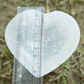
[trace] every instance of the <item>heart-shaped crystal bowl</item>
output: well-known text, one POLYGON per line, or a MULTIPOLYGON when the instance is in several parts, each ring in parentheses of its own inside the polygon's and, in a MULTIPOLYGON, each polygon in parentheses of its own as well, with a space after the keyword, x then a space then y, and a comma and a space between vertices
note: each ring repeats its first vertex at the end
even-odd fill
MULTIPOLYGON (((43 31, 44 36, 43 41, 43 48, 42 61, 41 76, 43 76, 55 69, 68 59, 72 54, 75 50, 76 49, 80 39, 80 32, 79 27, 77 23, 74 18, 67 14, 63 12, 59 11, 55 11, 51 12, 47 14, 44 13, 43 31)), ((35 16, 35 10, 28 10, 27 12, 27 10, 23 12, 16 15, 9 23, 6 29, 5 35, 5 39, 8 47, 14 56, 28 71, 33 74, 32 70, 33 62, 33 42, 34 36, 33 38, 34 34, 33 32, 34 26, 33 28, 35 16), (26 28, 25 30, 25 25, 28 25, 27 30, 27 38, 24 37, 26 41, 26 43, 25 44, 27 49, 25 51, 24 44, 21 46, 21 54, 22 54, 20 58, 18 59, 16 56, 17 35, 17 19, 22 13, 23 15, 23 30, 24 28, 23 32, 25 36, 26 28), (29 23, 27 24, 26 20, 28 19, 29 23), (27 15, 28 13, 28 17, 26 17, 27 15)), ((36 77, 37 77, 37 75, 33 75, 36 77)))

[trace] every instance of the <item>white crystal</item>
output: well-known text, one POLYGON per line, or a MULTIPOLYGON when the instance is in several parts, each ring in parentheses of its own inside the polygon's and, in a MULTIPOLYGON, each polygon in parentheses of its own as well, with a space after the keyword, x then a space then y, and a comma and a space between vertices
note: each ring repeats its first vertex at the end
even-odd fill
MULTIPOLYGON (((41 76, 43 76, 48 73, 50 72, 59 66, 69 58, 75 50, 76 49, 79 42, 80 36, 80 32, 79 27, 77 23, 74 19, 74 18, 67 14, 60 11, 53 11, 53 12, 46 14, 44 14, 44 22, 43 26, 44 36, 43 47, 42 64, 41 76)), ((34 36, 33 38, 34 34, 33 31, 34 27, 35 11, 36 10, 27 10, 29 11, 25 11, 21 13, 20 13, 11 20, 6 29, 5 35, 5 39, 8 46, 10 50, 16 58, 16 45, 17 29, 17 19, 22 13, 23 15, 23 22, 24 26, 22 27, 24 27, 23 32, 25 37, 25 33, 26 31, 27 32, 27 37, 26 38, 24 37, 26 41, 26 49, 25 51, 24 41, 21 47, 22 54, 20 58, 19 59, 17 58, 23 66, 25 66, 26 69, 32 73, 33 56, 33 42, 34 36), (28 26, 28 27, 27 31, 26 30, 25 28, 27 24, 28 26), (27 18, 28 20, 28 25, 26 22, 27 18), (27 16, 28 13, 28 18, 27 16)), ((37 77, 36 74, 35 76, 37 77)))

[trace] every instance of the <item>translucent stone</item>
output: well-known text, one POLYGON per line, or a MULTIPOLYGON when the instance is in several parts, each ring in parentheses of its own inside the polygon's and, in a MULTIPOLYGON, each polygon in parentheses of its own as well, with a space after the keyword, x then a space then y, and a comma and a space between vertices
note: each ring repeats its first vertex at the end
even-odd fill
MULTIPOLYGON (((74 18, 67 14, 63 12, 59 11, 53 11, 53 12, 46 14, 44 14, 43 31, 43 43, 42 48, 43 46, 42 57, 42 65, 41 76, 43 76, 48 73, 55 69, 68 59, 72 54, 75 50, 76 49, 79 42, 80 36, 80 32, 79 27, 77 23, 74 18)), ((7 45, 12 53, 16 58, 28 71, 32 73, 33 59, 33 42, 34 36, 33 29, 34 31, 35 14, 35 10, 27 10, 29 11, 25 11, 21 13, 20 13, 13 18, 8 25, 6 29, 5 36, 5 38, 7 45), (18 25, 17 21, 18 17, 22 14, 23 14, 23 31, 22 31, 24 35, 23 38, 21 49, 21 54, 20 58, 17 58, 16 55, 16 48, 17 42, 16 44, 17 36, 17 23, 18 25), (26 40, 26 43, 24 44, 24 40, 26 40), (26 49, 25 50, 25 46, 23 45, 26 45, 26 49), (27 32, 27 37, 25 33, 27 32), (26 24, 27 26, 27 31, 26 28, 26 24)), ((38 38, 37 36, 36 38, 38 38)))

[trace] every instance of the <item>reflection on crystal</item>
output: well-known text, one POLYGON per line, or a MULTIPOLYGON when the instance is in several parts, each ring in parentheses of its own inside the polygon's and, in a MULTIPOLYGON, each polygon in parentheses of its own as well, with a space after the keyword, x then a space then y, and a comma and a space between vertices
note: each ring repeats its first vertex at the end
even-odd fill
POLYGON ((65 44, 66 41, 67 39, 67 36, 63 35, 61 32, 53 33, 52 28, 52 27, 50 32, 47 30, 48 32, 45 33, 51 33, 50 35, 47 36, 44 34, 44 55, 43 58, 44 60, 43 61, 46 62, 46 60, 48 60, 51 59, 53 55, 55 54, 55 55, 60 52, 61 49, 61 46, 63 46, 63 44, 65 44), (48 54, 48 51, 50 54, 48 54), (52 34, 52 35, 51 35, 52 34), (46 58, 46 59, 45 59, 46 58))

